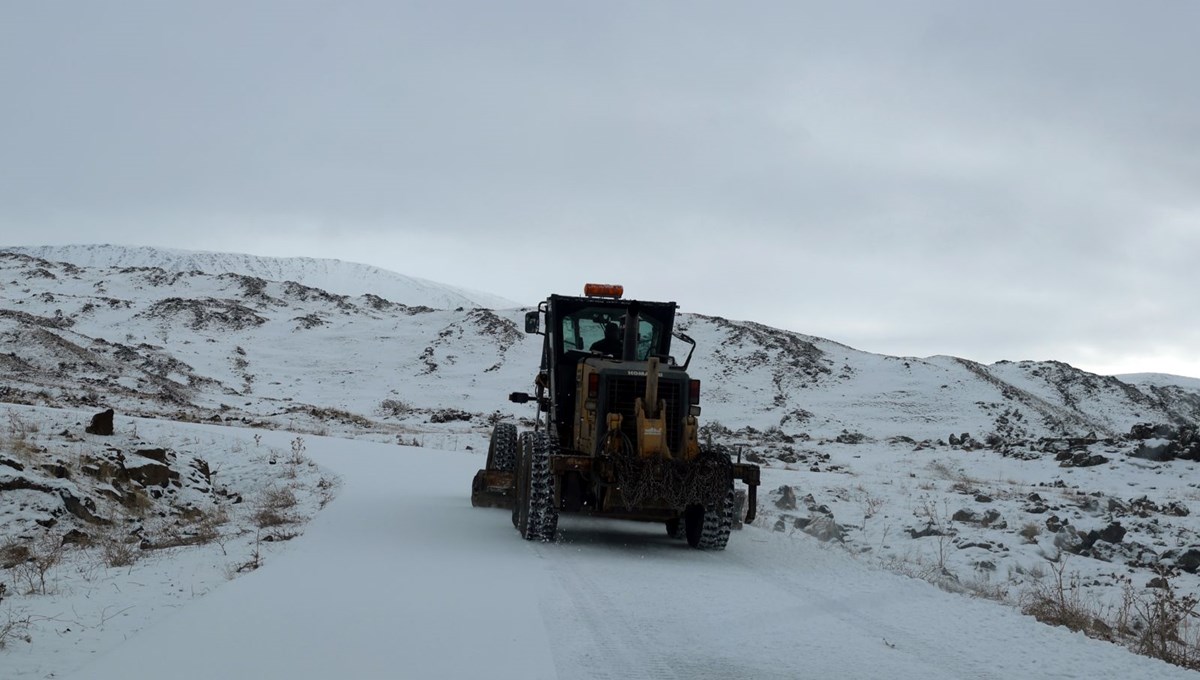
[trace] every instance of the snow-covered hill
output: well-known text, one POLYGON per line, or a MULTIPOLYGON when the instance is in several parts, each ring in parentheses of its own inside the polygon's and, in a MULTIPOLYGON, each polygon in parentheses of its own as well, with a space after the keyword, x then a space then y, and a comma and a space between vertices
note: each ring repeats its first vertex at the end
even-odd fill
MULTIPOLYGON (((521 310, 441 309, 398 303, 376 294, 342 295, 300 284, 237 274, 138 266, 94 267, 51 261, 20 253, 0 252, 0 368, 6 380, 0 398, 50 405, 114 405, 128 413, 180 415, 195 419, 293 420, 312 410, 339 410, 383 424, 424 423, 438 410, 457 409, 480 422, 486 414, 530 415, 506 402, 507 393, 529 387, 538 359, 541 338, 520 333, 521 310)), ((1093 375, 1056 362, 1002 362, 989 367, 953 357, 899 358, 861 352, 834 342, 748 322, 685 314, 678 325, 699 342, 692 370, 703 381, 705 418, 735 430, 748 426, 830 439, 846 431, 878 439, 904 437, 920 441, 965 432, 982 442, 991 434, 1012 441, 1085 434, 1118 435, 1140 422, 1193 422, 1200 419, 1200 392, 1178 387, 1142 389, 1114 378, 1093 375)))
POLYGON ((373 266, 336 260, 304 257, 271 257, 242 254, 192 251, 151 247, 97 244, 54 246, 6 247, 0 250, 23 253, 46 260, 64 262, 93 269, 158 268, 170 272, 200 271, 211 274, 231 273, 277 281, 291 281, 341 295, 360 295, 369 293, 411 306, 426 306, 439 309, 454 309, 460 307, 512 308, 520 304, 490 293, 467 290, 423 279, 403 275, 373 266))
MULTIPOLYGON (((829 340, 719 317, 688 313, 678 326, 699 343, 689 371, 702 380, 702 436, 735 446, 744 457, 765 467, 756 538, 778 559, 812 559, 777 547, 824 538, 840 542, 862 561, 934 581, 946 588, 1020 603, 1063 566, 1070 594, 1107 607, 1154 598, 1168 578, 1180 594, 1200 591, 1200 499, 1192 470, 1199 453, 1200 389, 1181 379, 1097 376, 1057 362, 1002 362, 987 366, 952 357, 906 358, 865 353, 829 340)), ((128 428, 132 415, 373 440, 403 454, 402 445, 472 452, 480 466, 490 426, 499 419, 528 424, 533 409, 508 403, 506 394, 531 388, 542 338, 521 333, 522 309, 443 308, 399 302, 372 292, 354 295, 241 273, 155 266, 88 266, 0 250, 0 402, 11 404, 0 443, 0 522, 7 535, 30 541, 93 529, 80 506, 108 521, 120 517, 130 486, 117 477, 80 481, 94 463, 109 472, 129 466, 121 456, 162 445, 135 430, 117 447, 78 434, 86 414, 112 407, 128 428)), ((180 475, 225 458, 224 471, 241 470, 238 452, 205 453, 190 438, 175 435, 167 460, 180 475)), ((218 484, 198 482, 183 498, 211 516, 234 501, 211 493, 218 484)), ((171 531, 192 531, 189 506, 163 506, 171 531)), ((282 454, 257 455, 245 479, 268 478, 282 454)), ((465 503, 469 480, 437 481, 460 486, 465 503)), ((593 649, 582 638, 571 641, 582 653, 593 649)), ((787 566, 760 573, 777 579, 787 566)))

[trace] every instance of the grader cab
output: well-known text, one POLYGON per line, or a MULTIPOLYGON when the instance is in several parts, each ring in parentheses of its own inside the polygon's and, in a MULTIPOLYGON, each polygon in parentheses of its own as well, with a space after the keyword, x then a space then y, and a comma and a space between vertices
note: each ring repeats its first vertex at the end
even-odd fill
POLYGON ((535 429, 518 435, 515 425, 500 422, 493 430, 486 467, 475 475, 472 488, 472 505, 512 508, 513 524, 526 540, 554 540, 560 512, 663 523, 669 533, 700 549, 724 550, 733 521, 735 479, 748 484, 747 523, 754 520, 759 467, 734 461, 724 448, 701 446, 698 437, 700 382, 686 373, 696 342, 674 329, 676 303, 623 300, 621 286, 587 285, 583 297, 552 295, 526 316, 526 332, 543 335, 543 355, 532 393, 511 393, 510 401, 537 404, 535 429), (673 337, 691 346, 681 365, 672 354, 673 337))

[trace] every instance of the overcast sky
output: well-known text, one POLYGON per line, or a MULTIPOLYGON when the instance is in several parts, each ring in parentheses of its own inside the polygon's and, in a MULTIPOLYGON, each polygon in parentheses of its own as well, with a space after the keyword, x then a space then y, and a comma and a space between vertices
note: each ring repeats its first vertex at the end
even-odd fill
POLYGON ((0 245, 107 243, 344 259, 534 303, 550 292, 576 293, 585 281, 622 282, 631 296, 679 301, 683 310, 749 319, 896 356, 950 354, 978 360, 1058 359, 1097 372, 1161 371, 1200 376, 1200 84, 1200 1, 974 2, 350 2, 24 2, 0 0, 0 245))

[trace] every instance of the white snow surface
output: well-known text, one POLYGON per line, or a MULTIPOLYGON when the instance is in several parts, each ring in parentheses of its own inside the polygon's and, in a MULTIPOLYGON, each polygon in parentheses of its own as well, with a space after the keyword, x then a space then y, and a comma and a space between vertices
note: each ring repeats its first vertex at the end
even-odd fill
POLYGON ((332 259, 304 257, 275 257, 241 254, 105 244, 5 247, 0 250, 21 253, 48 260, 66 262, 82 267, 105 268, 154 267, 173 272, 203 271, 212 274, 232 273, 278 281, 292 281, 342 295, 360 295, 369 293, 410 306, 426 306, 438 309, 481 307, 495 309, 519 307, 518 303, 493 294, 465 289, 401 274, 373 266, 332 259))
MULTIPOLYGON (((183 552, 154 564, 97 575, 91 588, 59 597, 52 607, 85 624, 52 624, 31 644, 18 643, 0 657, 0 676, 7 678, 56 677, 77 680, 399 678, 681 678, 878 678, 925 680, 975 678, 1195 678, 1195 674, 1059 628, 1049 628, 1009 608, 944 592, 924 582, 894 575, 808 537, 749 527, 734 536, 725 553, 702 553, 666 536, 660 526, 563 517, 557 544, 529 543, 518 539, 504 510, 472 509, 466 490, 480 455, 309 436, 308 455, 343 482, 340 494, 305 530, 249 575, 218 585, 206 577, 212 552, 183 552)), ((176 424, 196 440, 239 438, 250 449, 252 431, 176 424)), ((291 433, 263 432, 262 446, 287 446, 291 433)))
POLYGON ((1133 374, 1122 374, 1115 376, 1128 384, 1162 387, 1177 387, 1194 391, 1200 391, 1200 378, 1188 377, 1162 373, 1135 373, 1133 374))

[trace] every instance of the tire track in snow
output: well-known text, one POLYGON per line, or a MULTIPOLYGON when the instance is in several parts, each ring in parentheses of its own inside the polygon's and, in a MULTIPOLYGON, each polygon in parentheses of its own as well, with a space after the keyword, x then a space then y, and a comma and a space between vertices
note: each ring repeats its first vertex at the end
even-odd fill
MULTIPOLYGON (((981 680, 1005 680, 1005 676, 995 674, 949 644, 932 644, 907 628, 898 627, 872 615, 870 610, 850 606, 844 598, 830 597, 828 588, 819 588, 797 577, 796 564, 789 565, 789 569, 776 568, 773 562, 752 562, 748 555, 735 553, 730 555, 733 562, 756 578, 765 581, 794 597, 818 606, 819 611, 863 632, 865 638, 883 641, 887 645, 901 653, 914 656, 951 673, 953 677, 981 680)), ((853 591, 856 583, 843 583, 843 592, 853 591)), ((817 582, 827 586, 828 580, 821 577, 817 582)), ((822 550, 814 546, 811 550, 822 550)))
POLYGON ((541 603, 544 617, 551 639, 567 637, 566 644, 556 644, 552 651, 560 677, 585 677, 600 680, 625 680, 629 678, 645 678, 649 680, 684 680, 672 667, 660 650, 646 649, 647 631, 643 623, 612 599, 581 567, 577 558, 553 547, 538 546, 539 557, 547 557, 548 570, 567 597, 541 603), (583 646, 590 648, 588 652, 577 654, 574 649, 583 646), (561 625, 569 621, 581 627, 574 629, 561 625))

